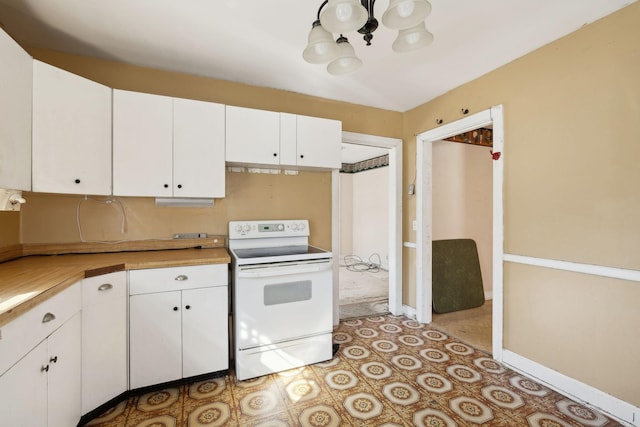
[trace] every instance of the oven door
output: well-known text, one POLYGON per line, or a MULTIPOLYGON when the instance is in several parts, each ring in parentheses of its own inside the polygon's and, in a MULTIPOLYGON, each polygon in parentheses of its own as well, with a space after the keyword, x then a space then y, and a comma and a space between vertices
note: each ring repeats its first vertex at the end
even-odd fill
POLYGON ((332 331, 332 287, 332 263, 330 259, 290 263, 236 266, 234 289, 234 314, 236 349, 244 350, 262 346, 325 333, 332 331))

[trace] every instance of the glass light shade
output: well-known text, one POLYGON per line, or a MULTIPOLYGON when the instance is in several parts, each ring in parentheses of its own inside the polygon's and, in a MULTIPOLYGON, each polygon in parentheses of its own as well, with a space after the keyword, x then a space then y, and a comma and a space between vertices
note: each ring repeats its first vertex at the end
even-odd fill
POLYGON ((385 26, 391 29, 396 29, 400 30, 410 28, 415 26, 425 19, 431 11, 431 4, 426 0, 390 0, 389 6, 382 16, 382 21, 385 26))
POLYGON ((327 31, 321 26, 319 21, 315 21, 308 37, 308 44, 303 53, 304 60, 312 64, 318 64, 327 63, 334 59, 338 55, 339 51, 338 46, 334 40, 332 34, 327 31))
POLYGON ((366 22, 368 18, 368 12, 365 7, 361 4, 359 0, 329 0, 326 6, 323 10, 320 19, 323 27, 328 31, 332 33, 346 33, 360 29, 366 22))
POLYGON ((392 49, 396 52, 400 53, 413 51, 425 47, 433 42, 434 36, 426 30, 425 23, 423 22, 415 26, 407 29, 400 30, 398 36, 392 45, 392 49))
POLYGON ((338 57, 328 64, 327 69, 328 72, 333 75, 345 75, 354 72, 362 66, 362 61, 356 57, 354 48, 350 44, 344 37, 338 40, 345 39, 338 42, 338 47, 340 52, 338 57))

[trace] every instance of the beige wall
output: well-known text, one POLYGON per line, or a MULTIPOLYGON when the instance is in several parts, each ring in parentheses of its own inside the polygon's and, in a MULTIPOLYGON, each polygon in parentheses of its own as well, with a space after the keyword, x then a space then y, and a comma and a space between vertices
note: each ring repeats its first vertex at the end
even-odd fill
POLYGON ((78 217, 84 240, 91 241, 108 241, 170 238, 175 233, 203 232, 211 234, 227 235, 227 224, 229 220, 272 218, 290 219, 309 218, 312 243, 325 248, 331 248, 331 172, 307 172, 296 176, 240 173, 226 173, 226 198, 215 200, 214 208, 156 207, 154 198, 118 197, 119 203, 104 204, 105 197, 91 197, 85 201, 84 196, 24 193, 29 202, 22 207, 22 239, 24 243, 79 242, 78 217), (121 234, 123 210, 126 218, 125 233, 121 234))
MULTIPOLYGON (((435 127, 435 119, 442 118, 446 124, 461 118, 460 108, 467 107, 473 113, 501 103, 504 107, 505 135, 504 157, 504 252, 526 256, 640 270, 640 198, 639 194, 640 122, 640 2, 626 8, 542 48, 405 114, 405 184, 415 176, 415 135, 435 127)), ((505 348, 636 405, 640 405, 640 371, 636 370, 640 344, 639 284, 604 278, 594 278, 534 267, 525 268, 507 264, 504 285, 505 301, 505 348), (609 333, 599 333, 593 319, 604 320, 609 333)), ((405 206, 404 223, 405 240, 416 241, 409 223, 415 213, 415 199, 409 198, 405 206)), ((411 281, 405 295, 415 294, 415 281, 411 281)), ((406 260, 404 271, 416 262, 414 257, 406 260)))
POLYGON ((340 253, 341 263, 344 256, 349 255, 353 253, 353 235, 352 231, 353 219, 353 182, 354 174, 340 173, 340 204, 339 208, 340 222, 340 253))
POLYGON ((0 211, 0 247, 16 245, 20 243, 20 237, 19 233, 20 225, 20 213, 16 212, 0 211))
POLYGON ((493 190, 493 161, 488 147, 442 141, 437 141, 432 144, 432 240, 453 239, 473 239, 476 244, 485 294, 492 291, 493 257, 493 230, 492 226, 493 190))
POLYGON ((353 180, 353 225, 352 229, 353 239, 353 254, 358 256, 365 261, 369 260, 374 263, 380 262, 384 269, 388 268, 389 238, 389 217, 388 213, 389 207, 389 167, 382 167, 355 173, 353 180))

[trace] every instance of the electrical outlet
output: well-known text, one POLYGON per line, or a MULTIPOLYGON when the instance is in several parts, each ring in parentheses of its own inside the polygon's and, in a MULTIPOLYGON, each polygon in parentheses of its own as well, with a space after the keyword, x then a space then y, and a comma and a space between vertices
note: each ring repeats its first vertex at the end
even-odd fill
POLYGON ((173 238, 176 239, 190 239, 207 238, 207 234, 205 233, 181 233, 177 234, 174 234, 173 238))

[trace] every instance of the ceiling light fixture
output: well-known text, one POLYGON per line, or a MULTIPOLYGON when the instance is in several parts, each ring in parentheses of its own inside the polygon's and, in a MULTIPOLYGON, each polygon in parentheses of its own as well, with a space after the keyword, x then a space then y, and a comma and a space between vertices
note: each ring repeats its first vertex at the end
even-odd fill
MULTIPOLYGON (((312 64, 323 64, 328 63, 327 70, 332 75, 344 75, 355 71, 362 66, 362 61, 355 55, 355 51, 344 34, 357 30, 362 35, 369 47, 373 38, 373 32, 380 26, 374 15, 374 8, 376 0, 325 0, 318 9, 317 18, 313 23, 308 38, 308 43, 303 53, 303 59, 312 64), (340 34, 334 42, 334 34, 340 34)), ((426 0, 390 0, 388 8, 382 16, 382 22, 387 28, 398 30, 398 35, 392 46, 393 51, 400 53, 413 51, 429 45, 433 40, 433 35, 427 31, 424 21, 431 11, 431 4, 426 0)))

